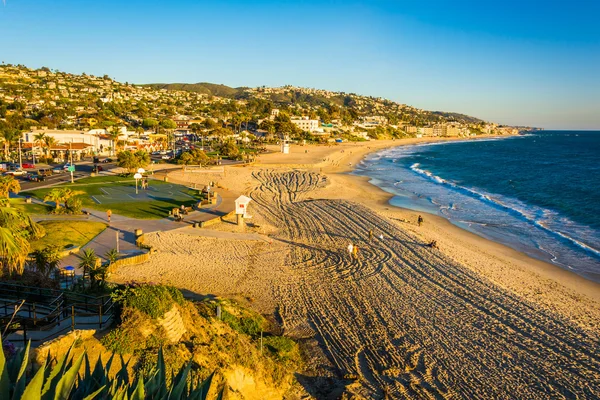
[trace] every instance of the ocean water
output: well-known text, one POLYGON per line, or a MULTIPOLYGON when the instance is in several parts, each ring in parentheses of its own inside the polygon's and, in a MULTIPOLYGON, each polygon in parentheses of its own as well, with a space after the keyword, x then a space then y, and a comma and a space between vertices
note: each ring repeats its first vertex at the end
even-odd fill
POLYGON ((543 131, 515 137, 430 144, 392 148, 367 156, 354 173, 370 177, 372 183, 395 195, 389 203, 394 205, 441 215, 453 223, 489 239, 502 243, 536 258, 553 263, 591 280, 600 282, 600 132, 543 131))

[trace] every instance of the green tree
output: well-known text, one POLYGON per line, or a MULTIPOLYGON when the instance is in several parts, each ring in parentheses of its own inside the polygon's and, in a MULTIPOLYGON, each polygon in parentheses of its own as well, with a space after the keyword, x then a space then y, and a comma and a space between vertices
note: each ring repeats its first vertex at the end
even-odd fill
POLYGON ((239 159, 241 156, 240 151, 237 145, 233 139, 228 139, 230 140, 226 140, 219 148, 219 151, 222 155, 231 159, 239 159))
POLYGON ((25 262, 30 249, 29 240, 42 237, 45 233, 44 229, 36 223, 26 214, 14 208, 0 207, 0 263, 2 270, 10 275, 15 274, 22 274, 25 262))
POLYGON ((154 129, 158 126, 158 122, 156 119, 148 118, 144 118, 142 122, 142 126, 146 129, 154 129))
POLYGON ((58 211, 61 203, 67 203, 73 198, 78 195, 85 193, 81 191, 76 191, 69 188, 54 188, 44 196, 44 201, 50 201, 55 203, 55 210, 58 211))
POLYGON ((45 138, 47 137, 46 133, 42 132, 41 132, 34 135, 34 145, 40 146, 44 152, 45 153, 44 147, 45 145, 45 138))
POLYGON ((133 152, 129 150, 124 150, 126 151, 119 152, 117 156, 118 163, 116 164, 120 167, 127 169, 129 173, 135 173, 139 168, 143 168, 147 167, 150 163, 150 156, 146 151, 140 150, 133 152))
POLYGON ((160 122, 160 126, 165 129, 169 130, 173 130, 177 128, 177 124, 171 119, 165 119, 160 122))
POLYGON ((46 155, 47 156, 49 156, 51 147, 55 146, 57 144, 57 140, 54 137, 50 136, 45 136, 43 140, 45 145, 46 155))
POLYGON ((199 149, 195 149, 182 153, 178 158, 177 163, 184 165, 197 165, 204 166, 208 165, 210 159, 205 152, 199 149))
POLYGON ((36 268, 44 277, 49 278, 57 269, 60 263, 61 258, 60 251, 59 247, 55 245, 45 247, 44 249, 39 249, 33 252, 33 257, 36 268))
POLYGON ((80 256, 80 260, 79 267, 83 270, 83 274, 84 278, 89 275, 89 272, 96 267, 99 259, 96 254, 94 249, 89 248, 84 250, 82 255, 80 256))
POLYGON ((17 143, 21 137, 21 134, 18 129, 6 127, 0 130, 0 140, 4 146, 4 158, 8 160, 9 151, 11 146, 17 143))
POLYGON ((19 181, 15 179, 11 174, 6 176, 0 176, 0 202, 10 208, 9 197, 10 192, 17 194, 21 189, 19 181))

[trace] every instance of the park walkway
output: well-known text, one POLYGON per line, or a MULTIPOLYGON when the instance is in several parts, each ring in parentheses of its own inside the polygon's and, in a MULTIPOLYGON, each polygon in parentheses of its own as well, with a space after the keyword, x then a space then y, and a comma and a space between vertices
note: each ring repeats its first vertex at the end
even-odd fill
MULTIPOLYGON (((221 217, 235 210, 235 195, 220 188, 217 203, 191 212, 185 216, 184 221, 179 222, 170 217, 159 219, 138 219, 112 214, 110 224, 104 211, 92 210, 88 209, 90 216, 81 216, 87 220, 103 222, 109 224, 108 228, 82 247, 81 251, 88 249, 94 249, 96 254, 102 258, 108 251, 118 248, 120 254, 130 255, 143 252, 136 245, 135 229, 139 229, 144 233, 174 230, 191 227, 194 223, 204 222, 221 217)), ((61 267, 74 266, 78 273, 79 256, 74 253, 61 260, 61 267)), ((35 219, 40 221, 40 216, 35 219)))

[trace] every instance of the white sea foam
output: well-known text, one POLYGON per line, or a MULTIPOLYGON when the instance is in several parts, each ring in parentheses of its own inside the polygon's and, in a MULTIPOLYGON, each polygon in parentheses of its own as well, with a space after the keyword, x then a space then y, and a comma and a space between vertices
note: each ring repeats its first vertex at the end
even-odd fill
MULTIPOLYGON (((577 224, 565 217, 558 218, 558 214, 553 211, 528 205, 518 200, 509 198, 499 195, 494 195, 475 189, 462 186, 447 180, 421 168, 419 163, 415 163, 410 166, 411 170, 435 183, 443 185, 454 190, 482 200, 493 206, 504 210, 516 217, 521 218, 555 236, 557 236, 584 250, 594 254, 600 257, 600 250, 585 242, 581 239, 576 237, 576 230, 585 230, 585 226, 578 229, 573 229, 577 224), (566 233, 557 227, 552 227, 545 222, 549 220, 560 220, 562 226, 571 226, 574 233, 566 233)), ((448 209, 448 206, 443 206, 444 210, 448 209)), ((434 204, 439 204, 432 200, 434 204)), ((442 213, 446 215, 446 210, 442 213)))

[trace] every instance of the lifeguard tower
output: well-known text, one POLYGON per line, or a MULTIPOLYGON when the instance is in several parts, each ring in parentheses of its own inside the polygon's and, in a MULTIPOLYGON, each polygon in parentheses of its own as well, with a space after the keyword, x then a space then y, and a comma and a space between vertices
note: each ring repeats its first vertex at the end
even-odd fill
POLYGON ((242 195, 235 200, 235 204, 237 219, 237 224, 239 225, 243 225, 243 222, 244 218, 250 218, 247 214, 247 208, 249 203, 252 199, 246 196, 242 195))
POLYGON ((289 140, 282 140, 281 145, 281 152, 284 154, 289 154, 290 152, 290 145, 289 140))

